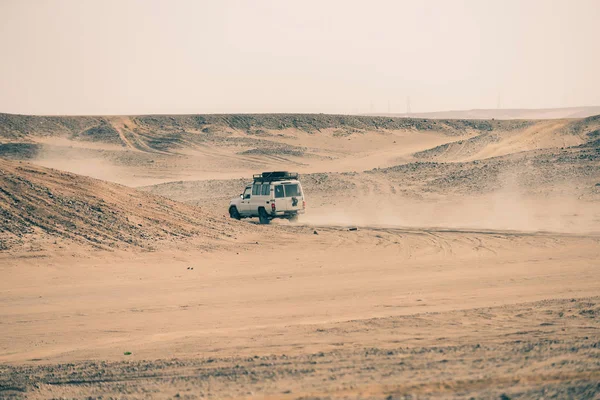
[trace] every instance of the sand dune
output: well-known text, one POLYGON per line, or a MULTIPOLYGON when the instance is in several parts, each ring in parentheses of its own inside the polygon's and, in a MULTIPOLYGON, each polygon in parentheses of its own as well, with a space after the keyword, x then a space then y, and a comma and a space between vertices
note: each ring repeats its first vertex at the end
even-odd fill
POLYGON ((209 243, 230 237, 241 228, 235 227, 228 221, 195 207, 157 197, 123 186, 29 164, 0 159, 0 210, 2 221, 0 233, 0 248, 6 250, 14 248, 44 249, 53 242, 56 246, 69 245, 73 242, 101 249, 135 246, 152 248, 164 241, 178 241, 187 238, 201 236, 209 243))
MULTIPOLYGON (((36 117, 0 114, 0 155, 14 159, 29 160, 42 165, 133 186, 180 180, 237 178, 260 169, 294 169, 302 173, 363 171, 368 169, 389 167, 412 161, 415 155, 435 153, 436 146, 453 148, 476 141, 488 143, 486 138, 503 138, 501 149, 486 145, 476 150, 488 152, 488 157, 518 151, 580 144, 595 124, 582 119, 558 122, 538 121, 492 121, 408 119, 404 118, 287 114, 279 115, 211 115, 100 117, 36 117), (527 142, 523 136, 524 132, 535 133, 527 142)), ((479 158, 471 149, 463 153, 444 152, 443 161, 461 161, 479 158)))
POLYGON ((471 161, 506 155, 530 150, 565 148, 581 145, 589 142, 591 136, 600 129, 600 118, 592 117, 574 123, 567 120, 543 121, 519 131, 502 133, 487 132, 468 139, 449 143, 414 154, 417 158, 440 161, 471 161))

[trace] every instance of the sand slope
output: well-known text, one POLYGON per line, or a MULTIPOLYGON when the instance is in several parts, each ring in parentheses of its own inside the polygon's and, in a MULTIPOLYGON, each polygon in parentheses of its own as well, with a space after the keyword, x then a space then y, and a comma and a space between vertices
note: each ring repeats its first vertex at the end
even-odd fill
POLYGON ((235 229, 230 221, 216 217, 196 207, 186 205, 131 189, 127 187, 73 174, 36 166, 28 163, 15 162, 0 159, 0 248, 4 250, 16 247, 42 246, 42 242, 72 241, 99 248, 115 248, 123 246, 153 247, 162 241, 170 241, 199 236, 206 239, 207 244, 215 240, 233 236, 235 229))
POLYGON ((434 120, 409 118, 293 114, 237 115, 114 116, 100 117, 49 117, 0 114, 0 156, 20 160, 30 160, 38 164, 133 186, 186 179, 238 178, 260 169, 294 169, 304 173, 327 172, 348 172, 387 167, 414 161, 413 154, 431 156, 442 153, 441 161, 462 161, 507 154, 516 151, 581 144, 593 127, 582 120, 537 121, 434 120))

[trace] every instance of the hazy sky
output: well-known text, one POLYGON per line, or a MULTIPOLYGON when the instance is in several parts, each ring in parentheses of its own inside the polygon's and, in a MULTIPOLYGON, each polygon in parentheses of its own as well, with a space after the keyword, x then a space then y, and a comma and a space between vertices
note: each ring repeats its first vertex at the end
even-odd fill
POLYGON ((128 114, 151 113, 277 112, 363 113, 368 112, 405 112, 408 95, 413 112, 497 107, 499 98, 502 108, 534 108, 600 105, 600 0, 542 1, 450 1, 394 1, 260 0, 160 1, 143 0, 51 1, 0 0, 0 112, 35 114, 128 114))

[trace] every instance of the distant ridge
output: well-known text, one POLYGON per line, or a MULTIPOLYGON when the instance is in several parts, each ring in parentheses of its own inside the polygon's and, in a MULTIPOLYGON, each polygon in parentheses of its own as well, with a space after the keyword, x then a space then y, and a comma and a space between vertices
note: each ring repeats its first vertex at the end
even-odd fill
POLYGON ((393 113, 365 114, 375 116, 400 117, 422 118, 431 119, 496 119, 501 120, 524 119, 552 119, 575 118, 584 118, 596 115, 600 115, 600 106, 589 106, 585 107, 556 108, 534 109, 486 109, 456 110, 436 112, 416 113, 404 114, 406 113, 393 113))

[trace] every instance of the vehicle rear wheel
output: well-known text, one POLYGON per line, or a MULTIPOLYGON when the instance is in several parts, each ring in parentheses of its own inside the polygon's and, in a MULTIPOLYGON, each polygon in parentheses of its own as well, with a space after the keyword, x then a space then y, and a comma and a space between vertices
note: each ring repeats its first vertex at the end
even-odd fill
POLYGON ((260 208, 259 211, 259 220, 260 224, 269 224, 270 222, 269 216, 264 208, 260 208))
POLYGON ((241 219, 241 215, 239 213, 237 209, 237 207, 233 206, 231 208, 230 206, 229 213, 231 218, 239 220, 241 219))
POLYGON ((299 219, 299 215, 297 214, 293 214, 295 215, 292 215, 288 218, 291 223, 297 223, 299 219))

